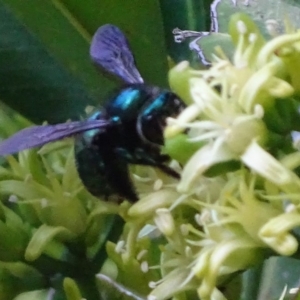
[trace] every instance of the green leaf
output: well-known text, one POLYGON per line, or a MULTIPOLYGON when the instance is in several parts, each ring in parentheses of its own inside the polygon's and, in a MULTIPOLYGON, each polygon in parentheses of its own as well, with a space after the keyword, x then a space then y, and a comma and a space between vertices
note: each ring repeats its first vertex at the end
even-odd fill
POLYGON ((269 299, 279 299, 279 298, 285 287, 287 285, 288 290, 299 286, 300 268, 300 261, 293 258, 285 257, 273 257, 265 262, 261 278, 259 289, 258 300, 269 299))
POLYGON ((194 31, 209 31, 210 25, 210 14, 209 12, 210 8, 211 0, 194 0, 182 1, 164 0, 160 1, 165 30, 165 34, 168 52, 172 59, 177 63, 184 60, 187 60, 191 62, 195 62, 198 66, 199 62, 198 58, 190 50, 187 42, 181 43, 175 43, 174 38, 172 31, 176 28, 193 30, 194 31))
POLYGON ((46 120, 50 122, 62 122, 69 118, 78 118, 83 112, 87 104, 96 105, 107 99, 107 95, 116 85, 111 82, 106 75, 100 75, 92 65, 89 56, 89 42, 92 35, 98 27, 106 23, 113 23, 119 26, 127 35, 137 60, 137 64, 146 80, 152 83, 165 86, 167 82, 166 78, 167 64, 159 5, 156 1, 148 0, 143 2, 142 6, 138 0, 128 2, 107 0, 100 3, 96 0, 83 1, 73 0, 68 1, 10 0, 4 0, 0 6, 0 17, 1 21, 0 32, 1 36, 0 43, 0 96, 3 101, 35 122, 46 120))
POLYGON ((22 282, 25 286, 27 285, 28 287, 35 288, 41 287, 45 284, 45 280, 42 274, 34 268, 33 267, 21 262, 14 262, 16 263, 8 262, 0 262, 0 267, 7 270, 10 274, 22 282))
POLYGON ((260 264, 257 266, 249 269, 245 271, 242 275, 242 293, 241 298, 244 300, 249 300, 256 299, 259 290, 260 284, 262 277, 263 264, 260 264))
MULTIPOLYGON (((72 27, 48 1, 40 1, 38 5, 36 1, 26 2, 20 1, 3 1, 10 2, 8 8, 0 3, 0 16, 1 20, 0 33, 1 37, 0 42, 0 80, 1 84, 0 97, 5 103, 35 122, 41 122, 46 119, 50 122, 64 121, 68 118, 78 117, 78 113, 82 112, 87 103, 93 103, 92 94, 85 90, 84 83, 92 85, 93 77, 95 86, 97 75, 91 65, 89 70, 84 70, 83 66, 88 65, 88 42, 79 37, 72 27), (49 28, 47 33, 42 27, 35 27, 35 22, 42 23, 49 28), (86 74, 85 82, 79 77, 79 73, 86 74), (69 59, 63 60, 63 55, 69 53, 69 59), (57 54, 59 45, 62 53, 59 58, 57 54), (76 59, 80 62, 71 65, 71 61, 76 59), (72 76, 72 69, 76 72, 76 76, 72 76), (64 40, 70 45, 62 45, 64 40), (53 42, 47 45, 47 39, 53 42), (40 40, 41 35, 45 40, 40 40), (76 47, 76 51, 71 50, 76 47)), ((109 87, 108 80, 105 85, 109 87)))
MULTIPOLYGON (((219 1, 214 1, 215 5, 212 5, 211 15, 215 17, 210 19, 216 32, 207 36, 202 37, 197 43, 203 52, 206 59, 211 60, 216 46, 220 46, 229 58, 232 56, 234 48, 232 44, 230 36, 227 33, 231 16, 237 13, 246 13, 254 22, 258 27, 263 36, 268 39, 270 38, 270 32, 274 31, 278 34, 283 33, 285 26, 285 22, 288 21, 288 23, 296 28, 300 28, 300 3, 292 0, 277 0, 279 1, 262 0, 258 1, 250 0, 247 6, 244 1, 237 1, 235 6, 231 0, 223 0, 219 1), (266 24, 272 29, 269 31, 266 24)), ((188 28, 190 30, 194 30, 189 28, 188 28)))
POLYGON ((277 23, 276 25, 279 31, 283 29, 285 20, 288 20, 291 24, 297 28, 300 28, 300 3, 296 1, 290 0, 279 0, 275 1, 265 0, 253 1, 255 0, 249 0, 249 5, 246 5, 246 1, 236 1, 236 5, 233 4, 233 1, 229 0, 222 0, 217 3, 215 11, 218 24, 219 32, 225 33, 228 29, 228 24, 231 16, 234 14, 239 12, 248 14, 251 19, 257 24, 261 32, 267 37, 270 36, 266 27, 266 22, 271 21, 277 23))
POLYGON ((200 46, 206 59, 210 61, 213 59, 213 55, 216 54, 216 47, 221 48, 228 58, 231 59, 234 53, 235 49, 231 39, 230 35, 225 33, 212 33, 211 35, 205 36, 198 41, 198 45, 200 46))
POLYGON ((98 284, 101 295, 101 299, 106 300, 114 299, 115 300, 146 300, 146 298, 138 295, 129 289, 123 286, 110 278, 103 274, 99 274, 95 277, 97 277, 97 284, 98 284))

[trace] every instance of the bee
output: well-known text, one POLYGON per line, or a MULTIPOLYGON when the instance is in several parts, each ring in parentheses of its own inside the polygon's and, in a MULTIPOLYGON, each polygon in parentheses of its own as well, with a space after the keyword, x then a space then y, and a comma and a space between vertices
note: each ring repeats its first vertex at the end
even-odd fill
POLYGON ((50 125, 35 126, 24 129, 0 143, 0 155, 9 155, 23 150, 40 146, 69 137, 74 136, 75 140, 74 150, 77 169, 80 179, 88 191, 95 196, 106 200, 119 202, 125 199, 131 202, 138 201, 138 196, 130 176, 129 169, 129 164, 143 165, 156 167, 172 177, 179 178, 178 174, 166 164, 171 158, 167 155, 161 153, 161 148, 164 144, 163 133, 167 117, 176 117, 185 107, 184 102, 175 94, 168 90, 145 84, 135 64, 134 58, 130 50, 127 39, 119 28, 109 23, 100 27, 94 34, 90 48, 90 55, 93 62, 124 81, 124 85, 113 94, 102 108, 97 110, 87 120, 50 125))

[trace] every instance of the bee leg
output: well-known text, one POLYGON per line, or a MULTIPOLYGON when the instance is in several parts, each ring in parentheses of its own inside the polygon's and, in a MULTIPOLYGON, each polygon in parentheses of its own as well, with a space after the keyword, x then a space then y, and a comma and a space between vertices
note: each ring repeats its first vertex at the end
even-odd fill
POLYGON ((134 155, 131 155, 123 149, 118 149, 118 154, 124 158, 125 158, 128 163, 136 164, 141 165, 145 165, 152 166, 158 168, 164 172, 172 177, 180 179, 180 175, 174 170, 165 164, 166 162, 170 160, 170 158, 168 155, 157 153, 156 151, 152 153, 147 149, 147 151, 141 148, 139 148, 135 150, 134 155))
POLYGON ((160 165, 155 165, 155 167, 159 168, 161 170, 165 173, 171 176, 172 177, 179 179, 180 179, 180 174, 179 174, 174 170, 168 166, 163 164, 158 164, 160 165))

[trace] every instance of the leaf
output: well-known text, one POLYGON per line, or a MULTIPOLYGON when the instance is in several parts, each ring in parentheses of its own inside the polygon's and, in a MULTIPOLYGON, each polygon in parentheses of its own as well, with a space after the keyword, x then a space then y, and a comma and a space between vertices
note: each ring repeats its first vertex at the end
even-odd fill
POLYGON ((0 262, 0 267, 6 269, 13 276, 22 281, 23 281, 24 285, 28 285, 32 287, 37 288, 42 286, 45 284, 45 280, 42 274, 33 267, 21 262, 0 262))
POLYGON ((208 31, 210 24, 210 16, 209 12, 211 0, 195 0, 183 1, 164 0, 160 1, 165 30, 165 34, 168 52, 172 59, 177 63, 184 60, 187 60, 191 62, 195 62, 198 64, 199 60, 191 52, 186 42, 182 43, 176 43, 174 40, 174 36, 172 32, 175 28, 187 29, 191 30, 204 31, 208 31))
POLYGON ((157 1, 147 0, 140 6, 138 0, 127 2, 105 0, 100 3, 96 0, 83 1, 73 0, 63 2, 58 0, 48 1, 31 0, 27 1, 17 0, 4 0, 0 6, 0 17, 1 21, 0 32, 0 96, 3 101, 37 123, 47 120, 51 123, 64 121, 68 118, 77 118, 84 115, 83 111, 87 104, 97 105, 107 99, 107 94, 116 86, 106 76, 98 74, 96 70, 91 64, 89 56, 89 42, 92 35, 98 27, 106 23, 113 23, 120 27, 128 37, 142 75, 153 84, 166 85, 166 72, 167 68, 166 53, 162 37, 162 25, 159 8, 157 1))
POLYGON ((300 261, 293 258, 285 257, 273 257, 265 262, 260 284, 259 289, 258 300, 269 299, 279 299, 286 285, 288 292, 291 288, 295 288, 299 286, 300 268, 300 261))
POLYGON ((195 51, 199 53, 199 49, 202 50, 204 57, 210 61, 212 57, 212 53, 215 53, 215 47, 219 45, 229 58, 231 58, 234 48, 229 35, 227 35, 229 23, 231 16, 239 12, 247 14, 254 22, 262 33, 265 38, 270 39, 270 33, 279 34, 285 31, 285 22, 288 21, 288 23, 295 28, 300 28, 300 3, 292 0, 280 0, 276 1, 268 0, 251 0, 247 1, 243 0, 236 0, 234 5, 232 0, 214 0, 211 6, 211 28, 214 33, 200 38, 196 43, 198 48, 194 46, 195 51))
POLYGON ((266 26, 266 22, 272 22, 277 28, 279 32, 283 32, 284 28, 284 23, 287 19, 295 28, 300 28, 300 3, 292 0, 279 0, 275 1, 271 0, 236 0, 235 6, 231 0, 219 0, 214 2, 212 13, 215 15, 214 26, 217 27, 215 31, 225 33, 228 31, 228 26, 230 18, 232 15, 238 12, 246 13, 258 26, 261 32, 267 37, 269 37, 269 33, 266 26))
MULTIPOLYGON (((78 117, 78 113, 82 112, 87 103, 95 103, 90 93, 84 89, 84 85, 78 77, 81 72, 86 75, 85 84, 96 85, 97 74, 88 63, 88 42, 78 38, 77 33, 67 22, 63 23, 64 18, 52 8, 49 1, 43 1, 38 5, 32 1, 32 5, 19 1, 10 1, 11 6, 16 5, 11 9, 22 9, 22 2, 25 10, 19 16, 29 18, 33 24, 27 24, 31 31, 22 24, 9 9, 0 3, 0 15, 1 21, 0 32, 1 36, 0 43, 0 80, 1 84, 0 93, 1 98, 7 105, 24 114, 28 118, 39 123, 46 119, 50 122, 64 121, 68 118, 78 117), (61 47, 63 53, 69 52, 69 59, 64 61, 61 53, 60 60, 55 55, 59 49, 51 48, 51 44, 47 47, 34 32, 34 20, 42 22, 51 30, 49 34, 39 27, 40 34, 49 39, 61 47), (80 61, 86 60, 86 64, 90 70, 84 71, 83 67, 84 62, 71 65, 71 61, 76 59, 80 61), (76 56, 71 54, 71 44, 76 45, 76 56), (77 71, 77 78, 71 74, 71 68, 77 71), (63 40, 69 41, 69 46, 61 44, 63 40), (25 15, 29 9, 32 14, 25 15), (44 14, 37 14, 40 9, 44 14), (58 34, 62 30, 64 34, 58 34), (64 62, 64 67, 60 64, 64 62)), ((109 88, 109 82, 105 83, 109 88)))
POLYGON ((114 299, 115 300, 146 300, 146 298, 138 295, 133 292, 129 289, 123 286, 107 276, 103 274, 98 274, 96 277, 99 288, 101 295, 101 299, 106 300, 114 299))

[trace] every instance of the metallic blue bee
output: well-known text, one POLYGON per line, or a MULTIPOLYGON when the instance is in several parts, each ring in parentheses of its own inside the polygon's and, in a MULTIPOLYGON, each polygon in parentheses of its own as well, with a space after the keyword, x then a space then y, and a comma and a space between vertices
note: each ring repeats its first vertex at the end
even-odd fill
POLYGON ((84 185, 91 194, 105 199, 119 202, 124 198, 132 202, 137 201, 138 197, 130 177, 128 165, 133 164, 155 166, 171 176, 178 178, 178 174, 166 164, 169 160, 168 155, 161 154, 161 147, 164 143, 163 130, 166 124, 166 118, 176 116, 185 108, 185 104, 172 92, 153 86, 145 85, 141 76, 137 69, 126 38, 117 26, 108 24, 99 28, 93 38, 90 49, 90 56, 95 64, 102 67, 107 71, 118 76, 125 81, 126 85, 118 90, 109 100, 103 108, 95 113, 86 120, 54 125, 36 126, 26 128, 0 143, 0 155, 6 155, 18 152, 25 149, 36 147, 71 136, 75 136, 75 156, 78 173, 84 185))

